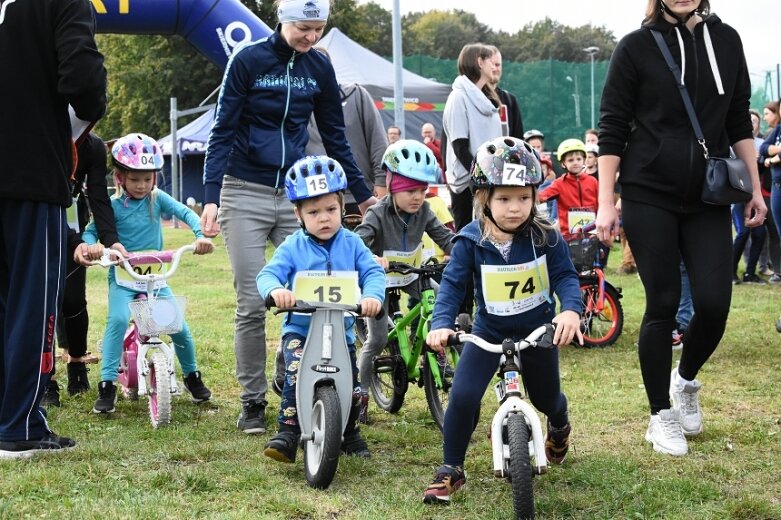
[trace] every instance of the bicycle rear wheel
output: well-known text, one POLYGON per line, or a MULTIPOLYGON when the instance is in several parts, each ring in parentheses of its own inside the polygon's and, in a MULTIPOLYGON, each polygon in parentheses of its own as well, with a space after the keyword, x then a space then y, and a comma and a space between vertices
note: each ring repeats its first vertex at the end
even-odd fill
POLYGON ((147 388, 148 389, 150 421, 155 428, 169 424, 171 420, 171 402, 170 379, 167 358, 163 352, 155 352, 152 356, 150 364, 147 388))
POLYGON ((604 303, 601 312, 598 308, 599 288, 598 278, 581 278, 580 287, 584 310, 581 321, 581 330, 584 335, 584 347, 602 347, 612 345, 618 338, 622 332, 624 320, 623 310, 618 290, 609 283, 605 281, 604 290, 604 303))
POLYGON ((408 386, 407 370, 401 356, 400 350, 396 341, 389 341, 380 354, 374 358, 372 376, 370 383, 371 392, 378 407, 390 413, 395 413, 399 411, 403 403, 408 386))
POLYGON ((514 507, 517 519, 533 519, 535 514, 532 477, 533 473, 531 466, 529 446, 530 436, 530 430, 523 415, 514 412, 507 417, 507 439, 510 457, 508 467, 509 476, 512 486, 514 507))
POLYGON ((423 358, 423 382, 427 403, 433 418, 439 429, 443 431, 444 417, 449 401, 449 391, 451 387, 459 357, 459 353, 452 347, 446 347, 445 351, 440 355, 424 351, 423 358), (434 363, 436 367, 432 366, 432 358, 434 363))

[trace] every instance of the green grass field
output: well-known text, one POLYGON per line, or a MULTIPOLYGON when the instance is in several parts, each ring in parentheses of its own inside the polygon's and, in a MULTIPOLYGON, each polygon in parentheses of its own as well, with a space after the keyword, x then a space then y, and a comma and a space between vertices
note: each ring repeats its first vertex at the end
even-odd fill
MULTIPOLYGON (((261 455, 269 434, 248 437, 236 429, 239 390, 232 347, 234 299, 230 269, 221 238, 213 256, 187 257, 171 284, 176 293, 188 297, 187 318, 197 343, 199 365, 214 395, 212 403, 198 407, 183 396, 174 399, 172 426, 154 431, 148 422, 146 402, 119 401, 111 418, 92 415, 100 366, 91 365, 91 392, 71 399, 63 389, 63 406, 48 413, 54 431, 76 438, 80 446, 68 453, 0 463, 0 518, 129 518, 408 519, 506 519, 512 516, 511 487, 492 476, 487 427, 496 405, 492 390, 485 395, 482 417, 467 456, 468 485, 449 507, 424 506, 419 498, 441 460, 441 437, 429 416, 422 390, 411 386, 400 414, 390 415, 371 407, 372 424, 362 429, 374 455, 370 460, 341 459, 333 486, 322 492, 306 486, 302 462, 285 466, 261 455)), ((781 337, 773 327, 781 309, 781 286, 736 286, 727 332, 718 350, 699 376, 706 431, 690 443, 690 455, 679 459, 654 453, 643 437, 647 423, 647 408, 635 346, 644 300, 638 277, 613 275, 618 254, 614 254, 608 273, 612 282, 624 288, 625 331, 615 346, 597 350, 566 348, 561 353, 562 383, 569 400, 573 430, 571 450, 565 464, 534 480, 539 518, 613 519, 781 519, 781 337)), ((94 353, 105 322, 105 271, 93 267, 89 273, 90 346, 94 353)), ((188 230, 167 229, 167 246, 174 247, 192 239, 188 230)), ((271 393, 267 419, 273 433, 279 399, 271 393)), ((272 354, 279 337, 277 319, 269 324, 269 349, 272 354)))

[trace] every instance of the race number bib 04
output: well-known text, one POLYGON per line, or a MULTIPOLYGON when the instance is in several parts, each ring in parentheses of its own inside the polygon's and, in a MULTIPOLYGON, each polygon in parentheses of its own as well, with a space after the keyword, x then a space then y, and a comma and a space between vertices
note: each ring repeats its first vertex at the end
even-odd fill
MULTIPOLYGON (((134 279, 122 266, 114 266, 116 282, 119 286, 135 291, 144 292, 147 290, 146 282, 134 279)), ((137 274, 144 275, 155 274, 160 275, 164 273, 165 264, 161 262, 156 264, 137 265, 132 267, 137 274)), ((156 280, 153 285, 153 289, 156 290, 167 286, 166 280, 156 280)))
MULTIPOLYGON (((419 268, 423 260, 423 245, 421 242, 415 250, 407 252, 403 251, 385 250, 382 255, 390 262, 398 262, 407 264, 419 268)), ((408 274, 392 273, 386 273, 386 288, 395 287, 403 287, 408 285, 418 278, 418 275, 413 273, 408 274)))
POLYGON ((593 211, 586 209, 570 209, 568 213, 568 228, 571 233, 577 229, 581 229, 595 221, 596 215, 593 211))
POLYGON ((360 300, 361 294, 358 281, 358 273, 354 271, 332 271, 330 275, 325 271, 302 271, 297 273, 294 279, 292 291, 297 300, 312 302, 331 303, 350 305, 356 305, 360 300))
POLYGON ((504 316, 521 314, 547 302, 547 291, 549 286, 546 256, 544 255, 536 260, 523 264, 503 266, 489 265, 481 265, 482 290, 487 312, 494 315, 504 316))

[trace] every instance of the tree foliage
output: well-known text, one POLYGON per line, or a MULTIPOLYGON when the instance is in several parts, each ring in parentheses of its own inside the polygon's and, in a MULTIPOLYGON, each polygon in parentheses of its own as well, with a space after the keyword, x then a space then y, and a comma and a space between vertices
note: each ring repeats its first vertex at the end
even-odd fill
MULTIPOLYGON (((223 73, 179 36, 117 35, 98 35, 98 43, 105 56, 109 77, 109 110, 96 129, 105 138, 113 138, 135 130, 158 137, 169 133, 169 97, 176 96, 180 110, 196 106, 219 86, 223 73)), ((490 43, 500 48, 505 62, 530 62, 548 60, 568 62, 587 62, 590 58, 582 49, 592 46, 600 47, 595 59, 599 61, 608 59, 615 45, 615 35, 603 27, 584 26, 569 27, 549 19, 525 26, 514 34, 494 31, 478 21, 474 14, 459 10, 436 10, 410 13, 402 18, 402 44, 404 56, 423 55, 441 59, 456 59, 464 44, 476 42, 490 43)), ((333 0, 328 27, 337 27, 354 40, 382 56, 392 56, 392 14, 374 2, 360 3, 356 0, 333 0)), ((241 0, 270 27, 275 28, 277 21, 276 10, 271 0, 241 0)), ((453 80, 450 69, 444 82, 453 80)))

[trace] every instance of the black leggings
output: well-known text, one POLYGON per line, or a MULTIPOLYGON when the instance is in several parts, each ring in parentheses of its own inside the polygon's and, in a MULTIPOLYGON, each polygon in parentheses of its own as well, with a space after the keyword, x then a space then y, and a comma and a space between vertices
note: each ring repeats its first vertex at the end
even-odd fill
POLYGON ((675 318, 680 299, 681 287, 680 262, 684 262, 690 279, 694 314, 689 326, 680 361, 679 372, 684 379, 693 380, 715 350, 723 335, 731 301, 732 247, 730 207, 717 206, 708 207, 697 213, 679 213, 635 201, 622 200, 623 225, 635 258, 639 274, 645 289, 646 307, 639 336, 639 357, 643 378, 652 414, 670 407, 668 393, 672 360, 671 331, 676 328, 675 318))
POLYGON ((87 334, 89 322, 86 298, 86 268, 73 260, 73 252, 69 251, 64 295, 60 320, 62 334, 58 334, 58 341, 61 347, 67 348, 70 357, 81 357, 85 355, 87 350, 87 334))

